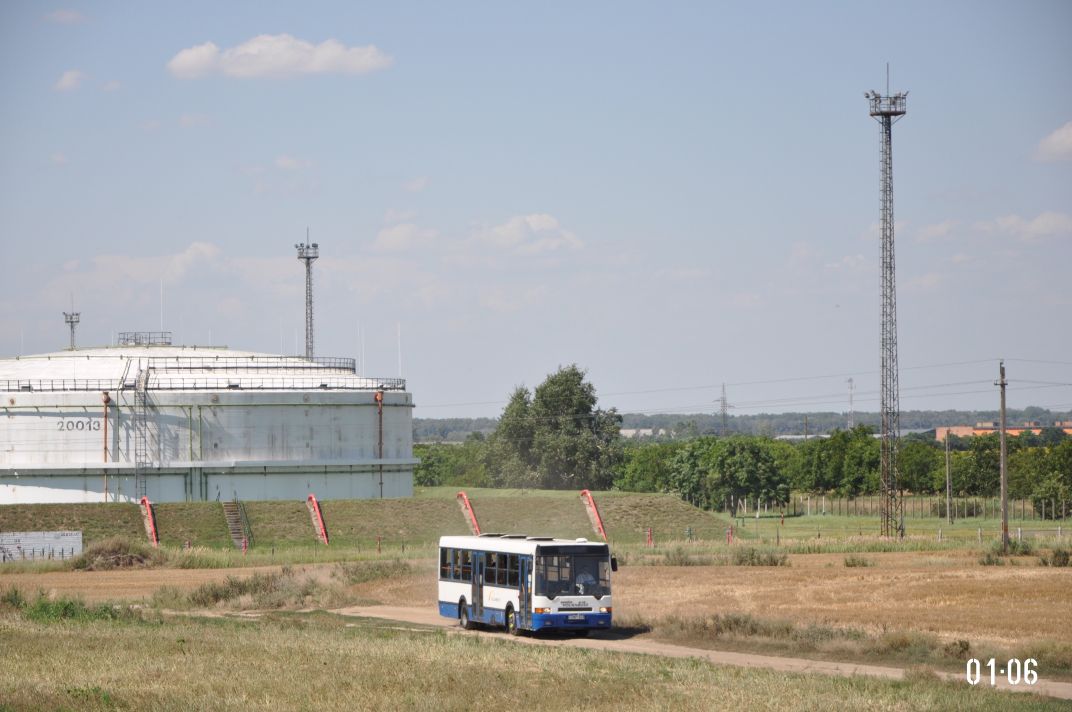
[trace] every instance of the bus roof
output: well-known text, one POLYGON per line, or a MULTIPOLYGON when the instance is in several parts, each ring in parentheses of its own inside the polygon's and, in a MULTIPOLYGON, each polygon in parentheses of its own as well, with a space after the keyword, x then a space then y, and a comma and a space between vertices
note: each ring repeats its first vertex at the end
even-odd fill
POLYGON ((439 541, 439 547, 459 548, 501 552, 534 554, 537 548, 543 546, 566 547, 571 546, 584 547, 601 546, 606 547, 607 543, 590 541, 586 539, 561 539, 549 537, 540 537, 521 534, 483 534, 478 536, 442 536, 439 541))

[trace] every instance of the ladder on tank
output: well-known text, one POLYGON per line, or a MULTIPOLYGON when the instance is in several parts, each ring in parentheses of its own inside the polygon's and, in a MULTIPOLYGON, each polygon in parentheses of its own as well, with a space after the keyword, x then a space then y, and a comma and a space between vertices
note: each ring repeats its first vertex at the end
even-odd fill
POLYGON ((149 454, 148 431, 148 396, 147 392, 149 373, 148 369, 139 368, 135 385, 134 411, 135 467, 135 484, 136 498, 139 500, 147 495, 146 474, 152 464, 149 454))

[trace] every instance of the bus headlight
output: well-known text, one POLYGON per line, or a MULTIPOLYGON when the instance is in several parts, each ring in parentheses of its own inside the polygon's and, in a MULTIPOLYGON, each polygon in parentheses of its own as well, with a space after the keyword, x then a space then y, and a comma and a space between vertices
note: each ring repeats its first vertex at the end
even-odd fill
POLYGON ((606 607, 601 607, 599 608, 599 612, 604 614, 611 613, 612 611, 612 607, 608 606, 604 606, 606 607))

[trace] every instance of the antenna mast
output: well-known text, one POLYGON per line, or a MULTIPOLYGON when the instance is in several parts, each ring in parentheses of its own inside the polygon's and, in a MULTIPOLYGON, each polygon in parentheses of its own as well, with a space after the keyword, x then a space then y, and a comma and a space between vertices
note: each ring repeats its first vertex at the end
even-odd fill
POLYGON ((307 237, 304 244, 300 243, 296 244, 297 258, 305 263, 306 277, 305 349, 305 355, 307 359, 312 359, 314 355, 314 336, 313 313, 312 284, 312 263, 319 256, 317 243, 309 244, 309 232, 307 227, 307 237))
POLYGON ((892 162, 892 125, 906 113, 907 92, 890 95, 888 87, 885 97, 874 91, 864 93, 869 102, 870 114, 880 125, 881 150, 882 293, 881 324, 881 385, 880 389, 881 413, 881 471, 880 475, 881 503, 881 536, 904 536, 904 524, 898 478, 899 420, 899 381, 897 358, 896 294, 892 162))
POLYGON ((70 327, 70 343, 69 350, 76 350, 76 339, 75 337, 76 327, 80 321, 80 312, 63 312, 66 324, 70 327))

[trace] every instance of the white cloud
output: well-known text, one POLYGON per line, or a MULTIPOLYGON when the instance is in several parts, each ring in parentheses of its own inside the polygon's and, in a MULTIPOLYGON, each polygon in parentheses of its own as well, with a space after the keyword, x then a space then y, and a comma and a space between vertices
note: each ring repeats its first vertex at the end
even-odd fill
POLYGON ((654 274, 655 279, 664 280, 670 282, 692 281, 709 278, 710 274, 710 270, 706 268, 690 267, 684 267, 680 268, 659 268, 654 274))
POLYGON ((185 113, 180 116, 179 121, 180 127, 185 128, 205 127, 209 125, 210 121, 208 115, 189 113, 185 113))
POLYGON ((103 91, 110 92, 118 91, 121 87, 121 83, 117 80, 111 80, 104 83, 101 87, 103 91))
POLYGON ((1018 215, 1011 215, 1000 217, 993 221, 979 225, 984 231, 1005 233, 1027 242, 1035 241, 1053 237, 1072 235, 1072 216, 1062 213, 1049 211, 1040 214, 1035 218, 1028 220, 1018 215))
POLYGON ((212 41, 181 50, 166 64, 169 70, 176 78, 191 79, 217 74, 235 78, 276 78, 307 74, 363 74, 388 68, 394 60, 373 45, 361 47, 347 47, 337 40, 330 39, 316 45, 287 34, 274 35, 259 35, 237 46, 222 51, 212 41))
POLYGON ((58 24, 76 24, 84 22, 86 18, 80 13, 74 10, 66 9, 58 9, 43 16, 46 21, 58 24))
POLYGON ((144 121, 140 124, 141 129, 146 132, 155 132, 161 128, 161 122, 156 119, 152 119, 144 121))
POLYGON ((411 210, 405 210, 390 208, 385 213, 383 219, 383 223, 387 225, 404 222, 412 221, 416 216, 416 212, 411 210))
POLYGON ((745 308, 750 308, 760 306, 763 304, 762 296, 756 293, 750 292, 741 292, 733 295, 730 302, 735 306, 745 308))
POLYGON ((50 159, 53 164, 58 165, 63 165, 67 163, 67 158, 65 154, 58 151, 51 154, 50 159))
POLYGON ((313 164, 309 160, 286 155, 279 155, 274 162, 275 166, 283 170, 298 170, 310 167, 313 164))
POLYGON ((955 220, 946 220, 941 222, 921 227, 916 232, 916 240, 919 242, 926 242, 948 236, 959 223, 955 220))
POLYGON ((490 310, 502 313, 508 313, 517 311, 525 307, 534 305, 542 301, 548 292, 547 288, 543 284, 525 289, 508 289, 501 287, 495 287, 488 290, 479 297, 480 304, 490 310))
POLYGON ((950 259, 953 264, 966 264, 975 260, 974 256, 964 253, 955 253, 950 259))
POLYGON ((905 284, 906 291, 917 292, 935 291, 945 280, 945 275, 933 272, 932 272, 910 278, 905 284))
POLYGON ((1059 128, 1041 140, 1036 150, 1035 156, 1038 161, 1053 161, 1072 160, 1072 120, 1059 128))
POLYGON ((374 243, 376 249, 384 251, 399 251, 430 246, 438 236, 438 231, 427 228, 421 228, 412 223, 401 223, 384 228, 378 234, 374 243))
POLYGON ((832 263, 828 263, 824 265, 825 269, 832 271, 856 271, 866 266, 867 259, 861 254, 843 256, 840 260, 832 263))
POLYGON ((511 218, 505 223, 479 232, 475 237, 478 242, 493 247, 514 252, 520 255, 531 256, 563 249, 576 250, 584 246, 582 241, 571 232, 562 228, 554 217, 548 214, 530 214, 511 218))
POLYGON ((84 73, 78 70, 68 70, 62 74, 53 87, 59 91, 68 91, 76 89, 86 77, 84 73))
POLYGON ((403 184, 403 189, 409 192, 417 193, 422 191, 429 185, 429 178, 426 176, 419 176, 403 184))

